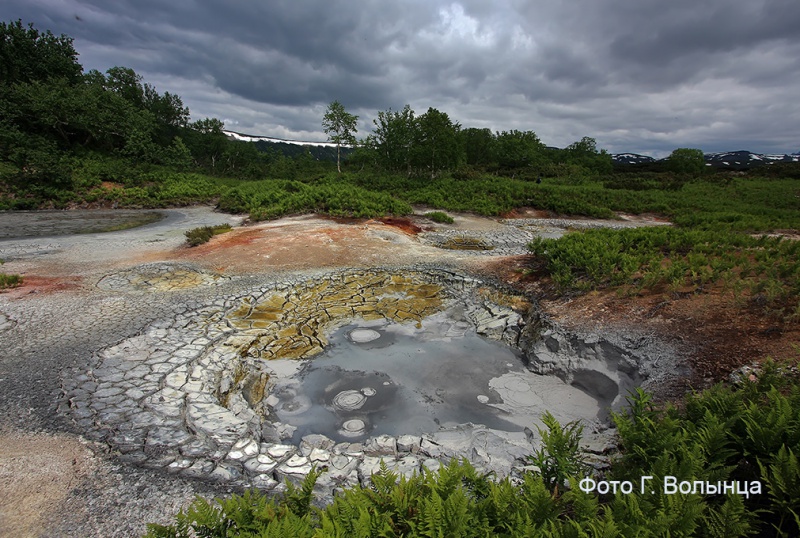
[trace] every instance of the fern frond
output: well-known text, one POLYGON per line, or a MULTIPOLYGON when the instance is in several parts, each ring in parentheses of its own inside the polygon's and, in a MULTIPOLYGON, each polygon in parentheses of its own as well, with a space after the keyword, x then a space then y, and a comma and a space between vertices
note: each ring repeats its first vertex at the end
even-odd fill
POLYGON ((716 538, 731 538, 751 535, 754 531, 752 524, 753 516, 752 511, 746 509, 742 496, 738 495, 727 495, 724 503, 718 508, 710 509, 703 519, 706 533, 709 537, 716 538))

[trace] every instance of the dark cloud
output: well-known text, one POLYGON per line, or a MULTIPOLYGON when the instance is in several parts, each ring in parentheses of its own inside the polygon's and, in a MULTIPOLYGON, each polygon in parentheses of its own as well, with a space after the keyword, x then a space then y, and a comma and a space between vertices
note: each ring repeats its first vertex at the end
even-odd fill
POLYGON ((653 17, 654 9, 642 10, 647 3, 639 3, 638 9, 634 8, 639 14, 638 21, 632 19, 631 31, 612 40, 611 51, 616 57, 627 59, 646 66, 655 62, 662 65, 705 54, 733 53, 742 52, 769 42, 785 40, 797 42, 797 28, 800 21, 800 12, 786 1, 714 2, 702 3, 689 0, 685 2, 657 3, 661 10, 658 16, 656 31, 649 30, 646 18, 653 17))
POLYGON ((160 89, 180 94, 195 117, 218 116, 231 128, 256 134, 323 140, 320 123, 326 104, 336 98, 361 117, 360 128, 367 131, 377 111, 409 104, 419 113, 435 106, 465 126, 535 130, 546 143, 563 146, 588 135, 597 138, 598 145, 613 151, 634 151, 664 154, 679 146, 701 147, 708 151, 746 148, 763 151, 799 151, 800 102, 796 99, 800 78, 800 15, 793 0, 637 0, 507 0, 499 2, 418 0, 391 2, 305 1, 274 0, 267 2, 208 0, 4 0, 3 15, 72 36, 84 67, 105 70, 117 64, 131 67, 160 89))

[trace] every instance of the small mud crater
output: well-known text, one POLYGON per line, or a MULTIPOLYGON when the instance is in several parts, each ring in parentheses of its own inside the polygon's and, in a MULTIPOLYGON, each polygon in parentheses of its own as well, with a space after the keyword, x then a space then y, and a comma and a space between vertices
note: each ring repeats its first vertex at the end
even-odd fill
POLYGON ((98 288, 115 291, 173 291, 211 285, 226 279, 226 277, 201 270, 189 264, 175 263, 153 263, 139 266, 105 276, 97 284, 98 288))
POLYGON ((422 434, 465 423, 479 423, 498 430, 522 432, 524 427, 538 420, 541 409, 528 416, 521 416, 513 409, 499 409, 504 399, 491 387, 492 379, 510 373, 528 379, 530 390, 560 390, 560 399, 555 403, 561 411, 558 418, 566 420, 585 419, 593 422, 600 412, 597 401, 590 397, 581 397, 581 389, 570 387, 557 377, 532 374, 525 370, 520 353, 509 346, 477 337, 471 323, 458 332, 449 316, 458 313, 452 310, 423 320, 421 328, 388 322, 343 327, 330 335, 328 348, 291 377, 275 376, 275 393, 280 401, 274 408, 278 420, 296 427, 292 442, 299 442, 303 436, 319 433, 340 441, 378 435, 422 434), (392 336, 391 344, 379 349, 366 347, 352 341, 348 336, 357 331, 371 331, 392 336), (282 410, 296 400, 311 403, 300 413, 284 414, 282 410), (344 426, 355 418, 364 425, 359 436, 344 426), (580 401, 582 408, 568 406, 567 401, 580 401), (441 336, 449 331, 450 337, 441 336))
POLYGON ((493 250, 494 246, 487 241, 481 238, 466 236, 455 236, 447 239, 438 245, 441 248, 451 250, 469 250, 480 251, 493 250))

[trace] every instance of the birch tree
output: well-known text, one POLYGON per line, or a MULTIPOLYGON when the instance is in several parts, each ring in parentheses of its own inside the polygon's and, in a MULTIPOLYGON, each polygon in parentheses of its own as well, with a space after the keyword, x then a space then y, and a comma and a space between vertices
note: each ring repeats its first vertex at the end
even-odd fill
POLYGON ((340 149, 342 144, 353 146, 357 143, 354 135, 357 130, 356 125, 358 117, 347 112, 342 104, 337 100, 330 103, 323 118, 322 125, 324 132, 329 136, 328 140, 336 144, 337 150, 337 170, 341 174, 340 159, 340 149))

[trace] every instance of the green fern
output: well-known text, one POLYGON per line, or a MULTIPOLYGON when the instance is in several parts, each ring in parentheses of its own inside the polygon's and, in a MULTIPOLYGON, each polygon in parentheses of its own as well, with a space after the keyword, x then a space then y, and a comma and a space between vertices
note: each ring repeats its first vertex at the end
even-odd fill
POLYGON ((287 486, 287 490, 284 497, 284 505, 294 514, 301 517, 310 515, 313 498, 313 492, 316 481, 321 473, 321 471, 314 468, 302 481, 299 488, 289 481, 286 481, 287 486))
POLYGON ((747 509, 742 496, 738 495, 727 495, 724 503, 718 508, 710 509, 703 519, 705 528, 705 535, 711 538, 731 538, 750 535, 754 533, 753 522, 754 516, 753 512, 747 509))
POLYGON ((579 421, 573 421, 562 427, 548 410, 541 419, 547 429, 537 428, 542 439, 541 445, 529 459, 535 465, 539 468, 544 482, 551 491, 557 493, 559 488, 568 483, 570 479, 582 476, 588 468, 583 458, 580 443, 583 426, 579 421))
POLYGON ((774 453, 782 446, 787 443, 793 444, 797 441, 800 430, 800 420, 788 399, 773 386, 766 395, 766 402, 751 402, 741 417, 747 431, 746 448, 749 455, 770 454, 774 453))
MULTIPOLYGON (((184 524, 189 525, 199 538, 223 538, 228 536, 228 530, 233 527, 232 521, 228 520, 222 507, 218 504, 214 505, 207 500, 199 497, 189 508, 186 513, 184 518, 179 517, 179 521, 183 520, 184 524)), ((236 495, 229 502, 236 502, 236 495)))
MULTIPOLYGON (((781 532, 786 532, 787 518, 792 521, 797 519, 797 515, 800 511, 800 466, 798 458, 792 449, 783 445, 772 458, 764 458, 772 461, 766 463, 759 460, 758 464, 761 471, 762 478, 767 487, 772 504, 772 511, 777 513, 779 521, 776 527, 781 532)), ((795 527, 793 532, 798 532, 799 528, 795 527)))

